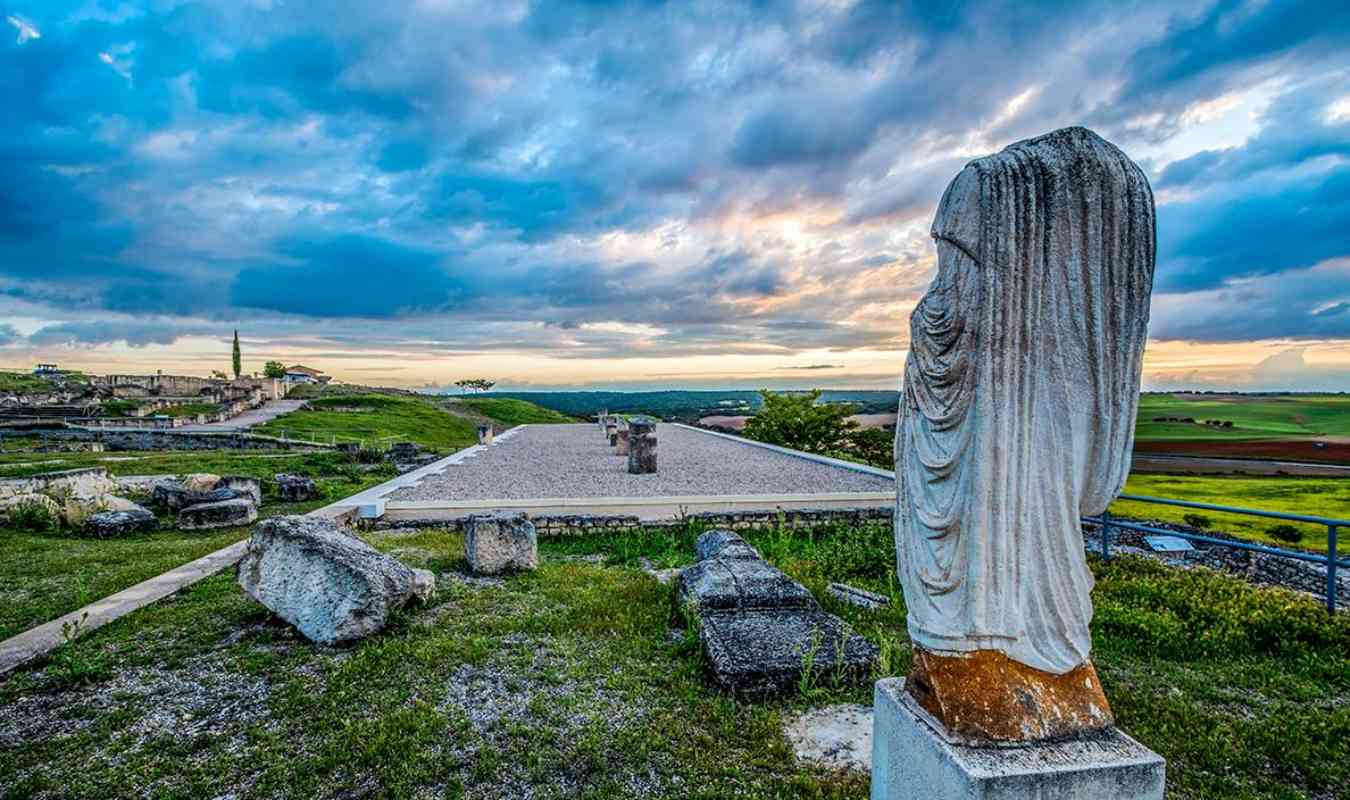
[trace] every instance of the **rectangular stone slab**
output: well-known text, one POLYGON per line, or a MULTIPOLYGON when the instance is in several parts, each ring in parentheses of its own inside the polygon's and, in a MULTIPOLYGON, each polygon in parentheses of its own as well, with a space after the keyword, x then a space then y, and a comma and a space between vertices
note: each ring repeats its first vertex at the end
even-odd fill
POLYGON ((935 728, 937 724, 904 689, 904 678, 878 680, 875 688, 871 800, 1044 800, 1164 800, 1164 759, 1114 727, 1090 738, 1012 746, 971 746, 951 743, 935 728))
POLYGON ((831 680, 836 674, 851 683, 869 675, 878 654, 874 645, 855 633, 842 621, 815 606, 806 608, 705 610, 700 617, 700 634, 710 671, 716 683, 725 689, 742 694, 761 695, 784 691, 798 684, 809 661, 814 685, 831 680))

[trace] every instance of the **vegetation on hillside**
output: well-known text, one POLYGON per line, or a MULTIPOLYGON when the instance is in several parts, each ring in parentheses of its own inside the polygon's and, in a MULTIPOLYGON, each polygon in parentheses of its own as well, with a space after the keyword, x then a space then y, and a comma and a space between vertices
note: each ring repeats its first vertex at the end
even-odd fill
POLYGON ((1146 393, 1141 396, 1135 434, 1140 441, 1195 440, 1291 439, 1318 436, 1350 436, 1350 395, 1292 394, 1288 395, 1146 393))
POLYGON ((54 387, 49 380, 32 374, 19 372, 0 372, 0 392, 23 394, 30 393, 42 393, 51 391, 54 387))
MULTIPOLYGON (((648 796, 865 798, 867 777, 816 770, 797 762, 781 733, 785 716, 839 702, 871 703, 871 680, 853 688, 825 681, 778 700, 742 700, 716 691, 705 681, 696 634, 670 635, 674 593, 635 568, 643 556, 663 566, 690 562, 696 529, 587 536, 541 542, 541 568, 488 587, 461 581, 462 539, 447 531, 368 535, 376 546, 441 576, 430 606, 405 610, 384 632, 347 648, 314 647, 240 591, 231 575, 219 575, 73 643, 0 685, 0 706, 28 708, 31 733, 0 749, 0 773, 11 777, 9 793, 22 797, 219 796, 285 798, 350 796, 648 796)), ((1094 659, 1121 727, 1168 759, 1168 797, 1177 799, 1333 797, 1350 779, 1344 744, 1350 734, 1350 615, 1328 616, 1312 598, 1255 586, 1201 569, 1181 572, 1127 556, 1106 564, 1095 561, 1094 659)), ((882 649, 880 676, 905 674, 911 664, 903 599, 892 578, 894 548, 884 528, 824 530, 812 536, 773 531, 749 534, 750 542, 882 649), (829 581, 843 581, 891 596, 888 609, 872 613, 842 603, 826 592, 829 581)))
POLYGON ((576 418, 526 401, 508 398, 482 398, 468 397, 454 399, 447 407, 453 410, 457 406, 463 406, 490 419, 495 423, 507 428, 522 424, 555 424, 579 422, 576 418))
MULTIPOLYGON (((645 414, 666 420, 692 422, 704 416, 715 414, 753 414, 762 402, 759 391, 739 390, 716 391, 672 390, 636 392, 606 391, 556 392, 492 392, 491 397, 506 397, 525 400, 579 418, 591 418, 602 408, 612 413, 645 414)), ((895 391, 823 390, 819 400, 824 403, 853 403, 859 413, 889 413, 895 411, 899 396, 895 391)), ((794 395, 800 392, 783 392, 794 395)))
POLYGON ((452 451, 476 443, 476 427, 467 419, 451 414, 425 399, 411 395, 326 393, 308 402, 308 407, 279 417, 253 430, 258 433, 330 442, 360 442, 369 447, 384 447, 396 441, 411 441, 437 451, 452 451))

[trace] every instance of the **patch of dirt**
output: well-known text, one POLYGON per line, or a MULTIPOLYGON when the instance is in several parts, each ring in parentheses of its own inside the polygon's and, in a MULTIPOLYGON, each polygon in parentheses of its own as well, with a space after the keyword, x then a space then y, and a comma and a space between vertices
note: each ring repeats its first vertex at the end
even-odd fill
MULTIPOLYGON (((608 671, 601 668, 577 670, 567 654, 553 651, 551 640, 515 635, 504 638, 503 647, 491 660, 481 664, 461 666, 451 674, 443 701, 436 708, 464 716, 475 735, 456 748, 456 756, 471 764, 482 745, 508 749, 522 727, 548 733, 547 739, 566 751, 569 744, 600 728, 608 741, 614 732, 643 724, 651 712, 642 699, 628 697, 605 686, 608 671)), ((563 768, 550 775, 548 787, 540 787, 521 760, 506 756, 490 785, 471 788, 468 796, 499 797, 532 797, 538 794, 573 794, 592 777, 563 768)), ((622 782, 629 797, 665 797, 669 789, 656 766, 648 763, 638 773, 619 764, 601 772, 604 778, 622 782)))
POLYGON ((1350 437, 1323 437, 1318 439, 1234 441, 1210 440, 1136 441, 1134 452, 1209 457, 1245 458, 1350 464, 1350 437))
POLYGON ((132 719, 120 729, 135 738, 132 747, 137 750, 154 740, 167 737, 176 739, 228 735, 231 748, 242 744, 245 726, 266 718, 270 686, 264 679, 227 670, 214 658, 198 658, 177 669, 146 667, 126 670, 91 688, 24 695, 0 708, 0 746, 11 747, 75 734, 96 723, 98 716, 115 711, 128 714, 132 719))

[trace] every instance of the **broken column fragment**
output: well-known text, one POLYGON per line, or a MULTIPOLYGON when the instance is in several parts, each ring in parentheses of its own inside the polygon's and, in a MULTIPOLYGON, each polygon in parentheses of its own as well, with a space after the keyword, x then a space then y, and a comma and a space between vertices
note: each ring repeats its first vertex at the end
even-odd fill
POLYGON ((877 648, 836 617, 825 612, 807 589, 771 565, 737 535, 729 531, 715 530, 701 535, 695 547, 701 560, 681 573, 677 601, 697 615, 701 641, 713 680, 725 689, 744 694, 763 695, 785 691, 799 684, 806 673, 812 682, 836 676, 853 681, 869 678, 877 657, 877 648))
POLYGON ((471 515, 465 525, 464 538, 465 552, 471 571, 480 575, 494 575, 506 572, 531 571, 538 567, 537 536, 534 526, 524 513, 511 513, 471 515))
POLYGON ((256 527, 238 568, 238 582, 245 592, 295 627, 310 640, 327 645, 361 638, 383 629, 391 613, 415 597, 429 597, 434 588, 434 577, 428 586, 429 573, 419 575, 395 559, 376 550, 332 520, 317 517, 287 516, 266 519, 256 527))
POLYGON ((480 425, 477 430, 479 444, 484 446, 492 444, 494 435, 492 425, 480 425))
POLYGON ((651 474, 657 472, 657 440, 655 432, 655 423, 646 421, 633 421, 629 426, 628 459, 628 473, 633 474, 651 474))

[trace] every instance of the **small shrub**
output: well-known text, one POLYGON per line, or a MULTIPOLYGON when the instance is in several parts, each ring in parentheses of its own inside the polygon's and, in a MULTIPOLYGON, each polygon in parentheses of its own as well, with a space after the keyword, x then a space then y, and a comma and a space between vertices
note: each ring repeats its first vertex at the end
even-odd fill
POLYGON ((49 508, 35 500, 16 504, 8 513, 8 524, 15 529, 31 532, 46 532, 58 528, 59 521, 49 508))
POLYGON ((1287 524, 1279 524, 1268 528, 1266 532, 1272 538, 1278 541, 1289 543, 1299 543, 1304 537, 1304 531, 1293 525, 1287 524))
POLYGON ((350 458, 354 463, 363 464, 377 464, 384 461, 384 452, 373 448, 363 447, 350 452, 350 458))
POLYGON ((1208 530, 1212 524, 1212 520, 1208 517, 1202 514, 1188 513, 1183 516, 1183 520, 1185 524, 1191 527, 1203 530, 1208 530))

